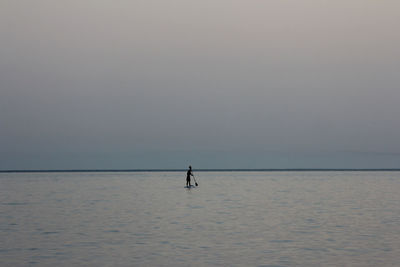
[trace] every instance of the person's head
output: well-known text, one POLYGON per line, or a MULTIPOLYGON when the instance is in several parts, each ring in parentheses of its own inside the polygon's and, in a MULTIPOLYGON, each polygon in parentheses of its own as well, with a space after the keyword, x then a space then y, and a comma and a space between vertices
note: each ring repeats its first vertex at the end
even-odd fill
POLYGON ((189 167, 190 171, 192 168, 190 165, 189 167))

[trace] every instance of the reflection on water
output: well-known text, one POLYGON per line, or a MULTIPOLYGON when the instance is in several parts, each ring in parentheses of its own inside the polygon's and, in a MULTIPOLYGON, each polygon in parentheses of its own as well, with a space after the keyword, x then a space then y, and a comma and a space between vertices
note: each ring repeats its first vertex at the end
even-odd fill
POLYGON ((189 189, 185 188, 185 173, 160 172, 148 173, 0 173, 0 266, 72 266, 186 266, 191 265, 252 266, 396 266, 400 260, 400 172, 207 172, 195 173, 199 187, 189 189))

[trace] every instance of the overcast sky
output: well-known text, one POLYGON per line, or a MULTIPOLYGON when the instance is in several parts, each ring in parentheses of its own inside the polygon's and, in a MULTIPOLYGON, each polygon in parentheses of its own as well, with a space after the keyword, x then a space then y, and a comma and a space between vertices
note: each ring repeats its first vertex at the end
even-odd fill
POLYGON ((400 1, 396 0, 180 0, 108 0, 59 0, 0 0, 0 169, 109 169, 186 168, 189 163, 195 168, 400 168, 400 1))

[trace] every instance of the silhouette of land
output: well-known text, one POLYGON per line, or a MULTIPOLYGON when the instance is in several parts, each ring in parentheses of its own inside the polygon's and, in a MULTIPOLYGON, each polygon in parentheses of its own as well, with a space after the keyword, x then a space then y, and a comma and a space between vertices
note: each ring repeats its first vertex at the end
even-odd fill
MULTIPOLYGON (((400 169, 374 169, 342 168, 327 169, 309 168, 311 169, 305 168, 293 169, 193 169, 193 171, 200 172, 283 172, 294 171, 298 172, 309 171, 400 171, 400 169)), ((185 169, 57 169, 51 170, 41 169, 27 170, 0 170, 0 173, 20 173, 43 172, 181 172, 188 171, 185 169)))

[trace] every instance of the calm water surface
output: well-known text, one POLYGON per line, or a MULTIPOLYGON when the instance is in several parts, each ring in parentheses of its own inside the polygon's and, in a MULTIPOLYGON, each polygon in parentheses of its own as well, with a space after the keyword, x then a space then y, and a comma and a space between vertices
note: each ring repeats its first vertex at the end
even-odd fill
POLYGON ((185 189, 185 172, 145 172, 139 173, 0 173, 0 266, 400 266, 400 172, 195 172, 200 187, 192 189, 185 189))

